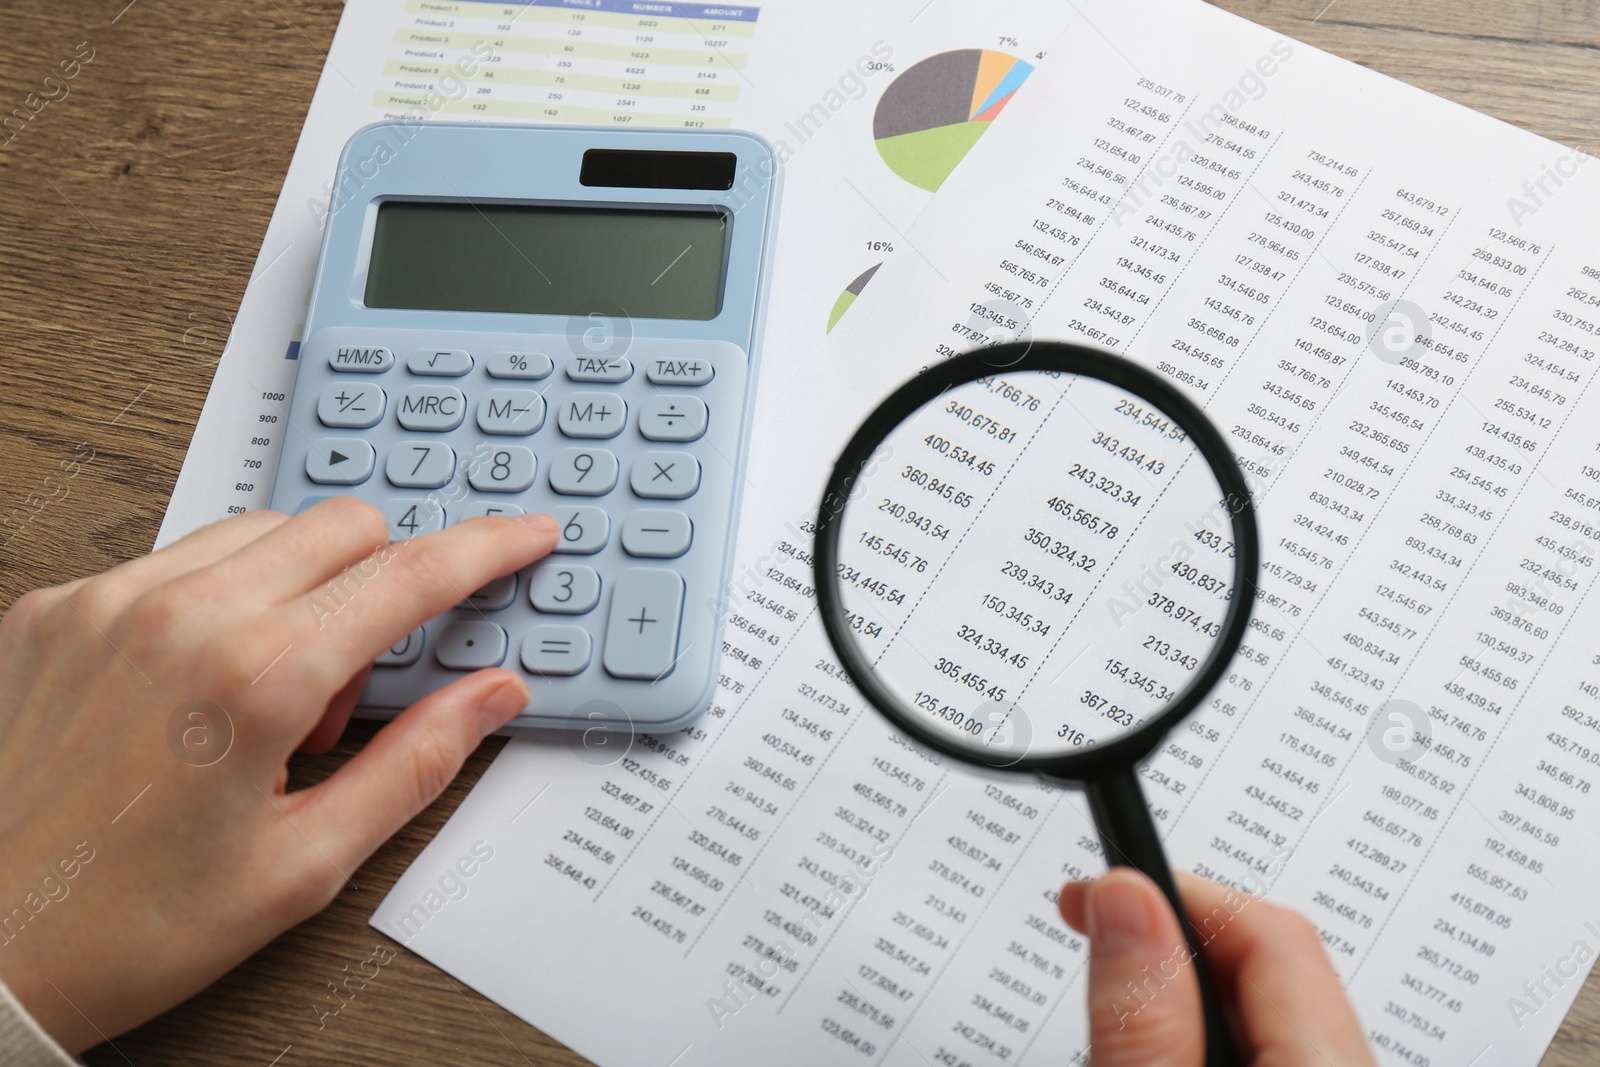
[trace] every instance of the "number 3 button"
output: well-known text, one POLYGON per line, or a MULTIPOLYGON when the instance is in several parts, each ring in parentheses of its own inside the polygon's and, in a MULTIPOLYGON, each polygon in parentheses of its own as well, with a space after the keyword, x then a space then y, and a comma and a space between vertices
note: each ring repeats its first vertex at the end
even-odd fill
POLYGON ((601 585, 600 578, 593 569, 582 566, 547 565, 535 570, 529 586, 530 603, 539 612, 555 614, 581 614, 592 610, 598 603, 601 585))

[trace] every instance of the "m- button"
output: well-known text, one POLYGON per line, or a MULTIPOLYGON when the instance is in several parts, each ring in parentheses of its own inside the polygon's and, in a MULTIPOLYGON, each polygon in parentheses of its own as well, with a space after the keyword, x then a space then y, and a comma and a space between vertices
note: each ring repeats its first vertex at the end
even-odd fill
POLYGON ((712 364, 704 358, 690 358, 688 359, 657 359, 650 361, 646 372, 648 380, 655 384, 690 385, 699 386, 711 381, 714 371, 712 364))
POLYGON ((625 426, 627 417, 627 405, 621 396, 612 393, 577 391, 571 393, 560 403, 558 411, 558 427, 565 436, 579 438, 611 438, 619 434, 625 426))

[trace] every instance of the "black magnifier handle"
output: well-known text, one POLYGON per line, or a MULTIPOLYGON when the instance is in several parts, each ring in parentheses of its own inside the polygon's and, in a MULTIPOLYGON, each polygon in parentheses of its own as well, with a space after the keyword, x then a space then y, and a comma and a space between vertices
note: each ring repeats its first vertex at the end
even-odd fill
POLYGON ((1165 893, 1184 930, 1201 996, 1205 1035, 1205 1062, 1208 1067, 1244 1067, 1245 1062, 1234 1042, 1202 951, 1204 940, 1184 909, 1154 821, 1134 768, 1128 765, 1082 782, 1109 865, 1129 866, 1150 878, 1165 893))

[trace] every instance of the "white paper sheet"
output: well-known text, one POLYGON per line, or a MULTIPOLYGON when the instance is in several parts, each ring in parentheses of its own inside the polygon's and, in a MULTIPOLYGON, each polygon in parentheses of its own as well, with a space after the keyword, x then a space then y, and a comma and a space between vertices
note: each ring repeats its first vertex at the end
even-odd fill
MULTIPOLYGON (((158 547, 210 521, 267 504, 286 416, 303 320, 329 200, 360 192, 331 188, 338 154, 351 132, 384 118, 745 128, 768 137, 788 166, 764 366, 775 378, 819 344, 847 288, 891 254, 898 232, 911 223, 933 192, 888 171, 873 141, 823 136, 835 125, 868 123, 884 85, 918 61, 950 51, 988 50, 991 64, 1020 79, 1073 13, 1067 8, 1034 0, 1000 0, 975 9, 941 0, 904 0, 866 5, 840 0, 782 0, 756 5, 661 5, 640 0, 465 2, 454 0, 352 0, 345 9, 237 319, 230 324, 192 316, 182 340, 186 351, 204 366, 216 365, 215 377, 157 540, 158 547)), ((959 160, 961 150, 941 144, 910 159, 959 160)), ((901 112, 929 102, 928 92, 910 92, 901 112)), ((935 91, 949 82, 923 79, 935 91)))
MULTIPOLYGON (((1080 797, 1021 779, 982 778, 914 751, 852 693, 814 620, 807 520, 842 438, 886 391, 913 370, 998 333, 996 318, 1030 320, 1033 335, 1105 343, 1185 384, 1234 443, 1257 483, 1266 555, 1255 628, 1217 696, 1142 772, 1174 861, 1304 910, 1318 925, 1384 1064, 1537 1063, 1600 948, 1597 853, 1587 842, 1600 772, 1600 611, 1591 595, 1600 540, 1600 395, 1591 387, 1600 340, 1599 167, 1575 153, 1198 4, 1145 0, 1084 9, 998 125, 900 240, 905 247, 760 425, 729 615, 725 675, 714 708, 696 728, 666 737, 514 740, 373 917, 373 925, 605 1067, 758 1063, 1068 1063, 1084 1048, 1083 945, 1054 915, 1057 886, 1103 868, 1080 797), (1392 701, 1409 702, 1413 728, 1384 738, 1392 701)), ((994 569, 1029 547, 1020 540, 967 558, 994 569)), ((846 117, 829 135, 866 138, 866 123, 846 117)))

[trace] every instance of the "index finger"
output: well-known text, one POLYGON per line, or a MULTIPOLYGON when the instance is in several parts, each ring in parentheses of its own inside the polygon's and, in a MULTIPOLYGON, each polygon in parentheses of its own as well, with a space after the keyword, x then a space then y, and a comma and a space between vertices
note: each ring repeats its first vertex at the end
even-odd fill
POLYGON ((554 520, 544 514, 513 516, 488 516, 466 520, 441 532, 394 543, 381 548, 329 582, 289 602, 284 608, 300 614, 301 625, 314 633, 317 652, 314 670, 341 683, 422 623, 461 602, 487 582, 543 558, 556 546, 560 532, 554 520))

